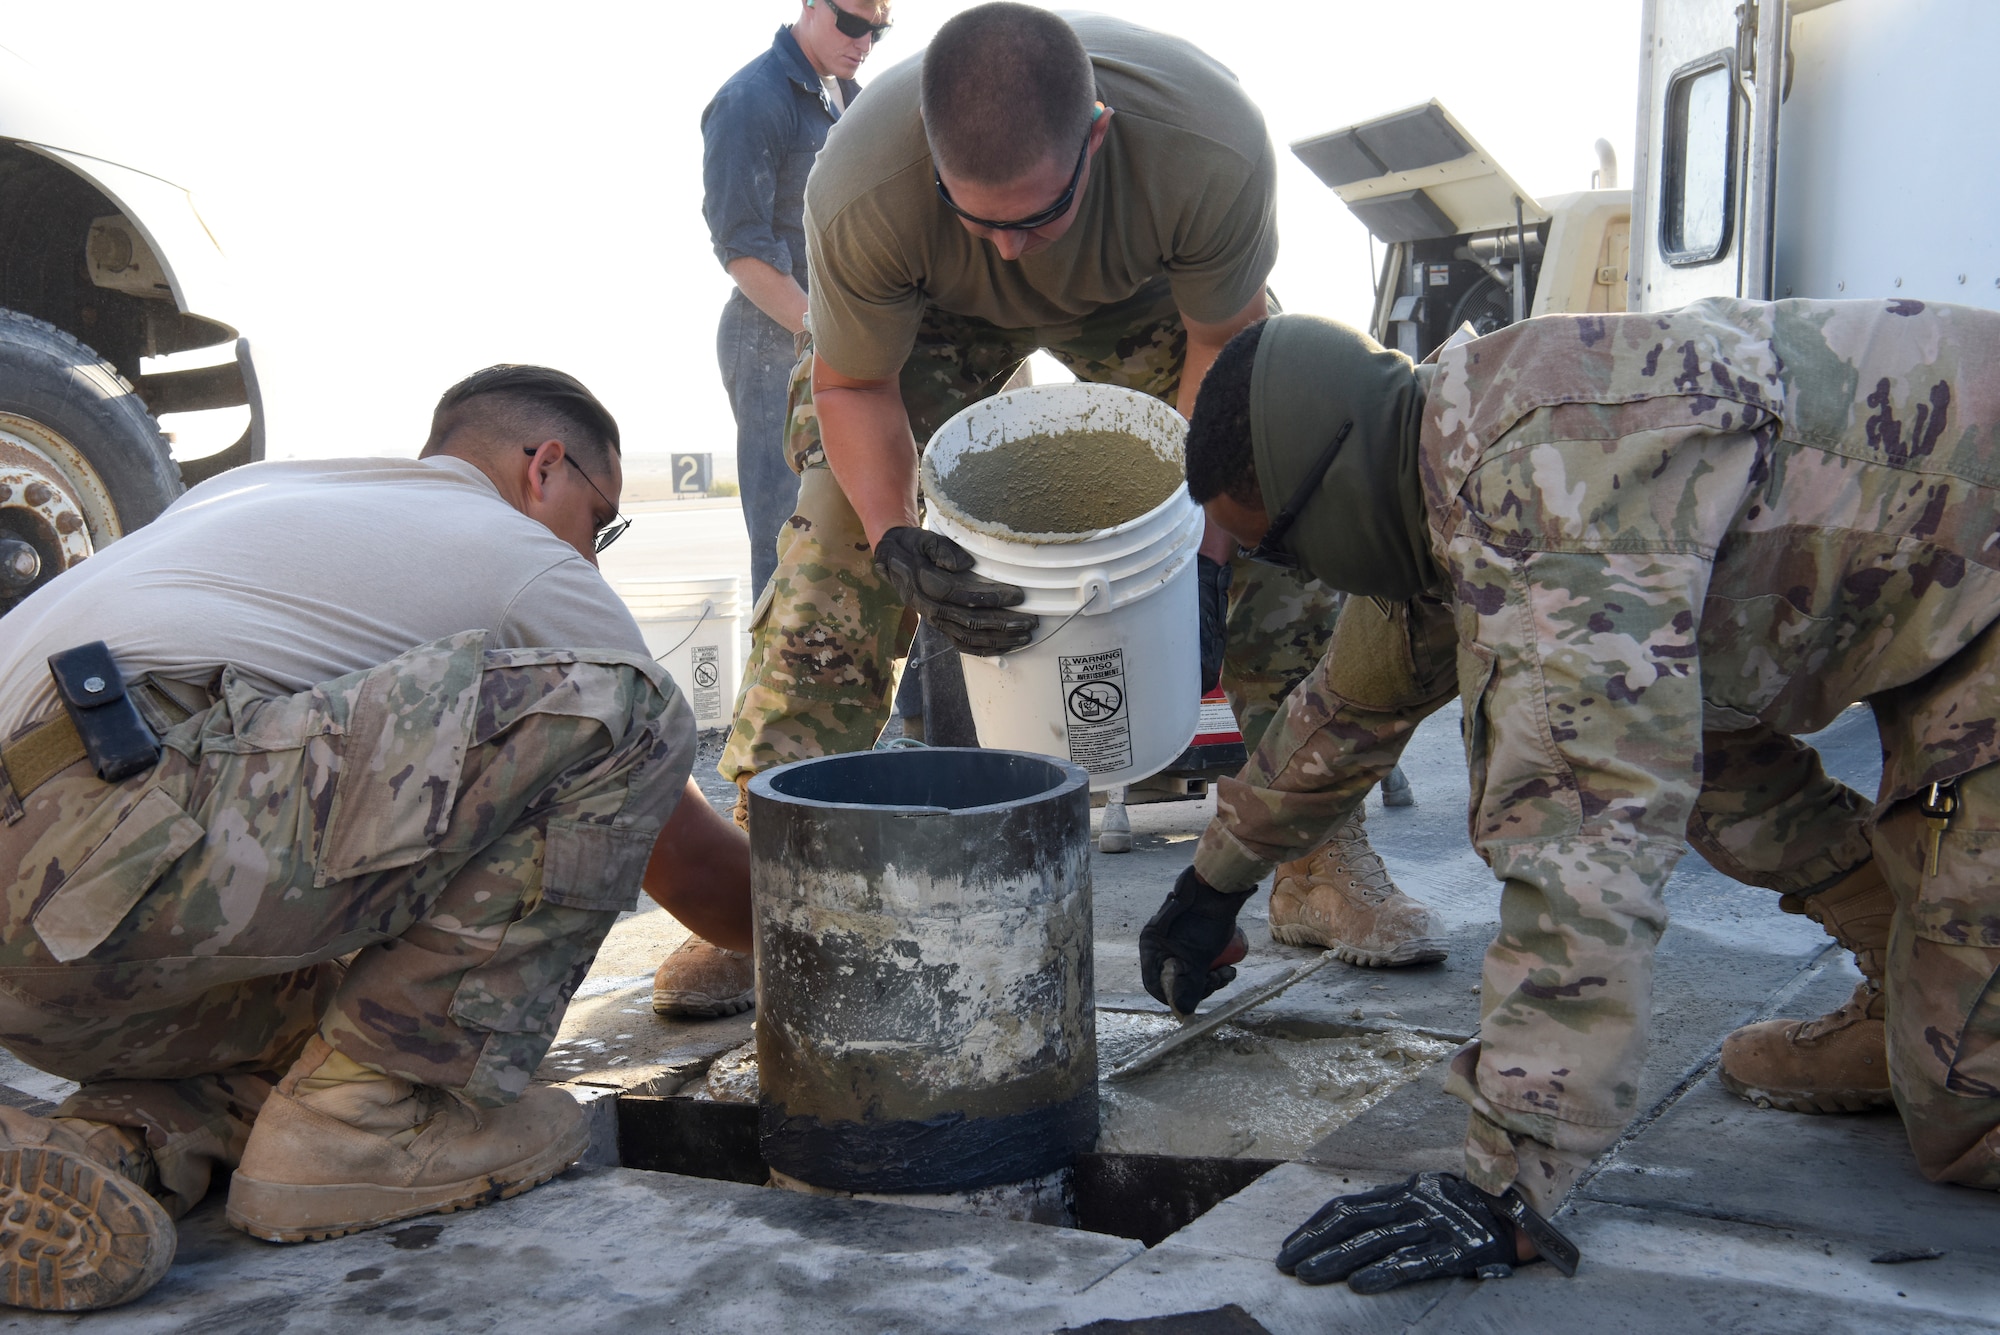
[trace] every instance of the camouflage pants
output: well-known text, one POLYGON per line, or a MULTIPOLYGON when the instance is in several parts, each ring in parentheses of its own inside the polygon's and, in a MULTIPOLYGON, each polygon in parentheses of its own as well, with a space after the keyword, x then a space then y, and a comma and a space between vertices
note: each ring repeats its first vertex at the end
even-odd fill
MULTIPOLYGON (((1921 809, 1922 793, 1890 792, 1870 833, 1875 856, 1897 900, 1884 979, 1890 1083, 1920 1170, 1932 1180, 2000 1191, 2000 766, 1986 766, 1957 778, 1957 808, 1937 842, 1935 869, 1929 865, 1931 831, 1921 809)), ((1944 707, 1980 731, 2000 712, 2000 627, 1993 626, 1928 678, 1873 700, 1886 753, 1911 753, 1914 742, 1937 735, 1922 721, 1944 707)), ((1942 748, 1929 754, 1941 763, 1922 777, 1945 777, 1955 766, 1942 748)))
MULTIPOLYGON (((1275 865, 1318 845, 1398 760, 1416 726, 1457 695, 1457 630, 1448 604, 1428 597, 1397 604, 1350 598, 1337 620, 1331 645, 1240 773, 1218 784, 1218 813, 1202 836, 1193 864, 1204 879, 1221 890, 1248 891, 1275 865)), ((1717 870, 1746 883, 1802 896, 1828 884, 1869 857, 1865 799, 1825 774, 1816 752, 1802 742, 1759 725, 1748 729, 1704 730, 1703 783, 1686 838, 1717 870)))
POLYGON ((170 1206, 185 1209, 202 1197, 214 1167, 234 1165, 267 1093, 314 1032, 363 1065, 493 1106, 524 1090, 612 921, 634 904, 645 863, 692 763, 692 713, 642 660, 544 650, 484 650, 484 632, 470 632, 293 696, 262 698, 225 672, 221 700, 171 731, 153 772, 107 786, 81 761, 32 792, 22 819, 0 829, 0 874, 8 884, 0 952, 0 1043, 31 1065, 83 1085, 59 1113, 145 1129, 170 1206))
MULTIPOLYGON (((731 781, 784 762, 868 748, 887 720, 895 660, 906 655, 915 627, 893 588, 876 573, 864 529, 825 461, 811 390, 811 342, 805 339, 792 377, 786 431, 787 456, 801 476, 798 509, 779 536, 778 567, 752 617, 752 648, 719 772, 731 781)), ((1164 278, 1070 326, 1010 331, 930 308, 899 378, 901 391, 918 445, 960 410, 997 392, 1032 351, 1045 350, 1083 381, 1124 386, 1174 403, 1186 350, 1186 333, 1164 278)), ((1336 605, 1334 592, 1305 577, 1239 562, 1235 563, 1223 681, 1247 741, 1253 742, 1325 649, 1336 605)))
MULTIPOLYGON (((1810 745, 1760 725, 1703 730, 1702 788, 1687 825, 1687 840, 1717 869, 1738 880, 1784 893, 1807 896, 1874 856, 1899 900, 1886 977, 1891 1080, 1919 1166, 1932 1179, 2000 1189, 2000 766, 1963 777, 1959 808, 1940 844, 1938 873, 1925 875, 1927 828, 1915 797, 1892 802, 1876 820, 1860 795, 1828 776, 1810 745)), ((1416 726, 1456 693, 1456 636, 1448 606, 1428 598, 1386 608, 1372 599, 1350 599, 1326 657, 1290 700, 1243 772, 1218 786, 1218 816, 1204 834, 1194 863, 1205 879, 1225 890, 1249 890, 1274 865, 1317 845, 1397 759, 1416 726)), ((1515 1172, 1514 1155, 1540 1150, 1562 1182, 1618 1133, 1609 1123, 1595 1141, 1584 1128, 1563 1128, 1559 1150, 1524 1143, 1522 1119, 1489 1104, 1474 1120, 1471 1154, 1490 1153, 1497 1183, 1515 1172)), ((1921 689, 1912 709, 1945 697, 1974 719, 2000 714, 2000 692, 1977 687, 2000 654, 2000 634, 1991 633, 1921 689)), ((1595 1052, 1588 1032, 1566 1040, 1579 1064, 1600 1060, 1588 1083, 1637 1082, 1628 1048, 1595 1052)), ((1506 951, 1538 957, 1536 913, 1504 902, 1523 893, 1512 884, 1503 892, 1502 941, 1506 951)), ((1472 1065, 1468 1061, 1447 1086, 1480 1105, 1472 1065)), ((1887 745, 1902 731, 1897 710, 1877 704, 1887 745)))

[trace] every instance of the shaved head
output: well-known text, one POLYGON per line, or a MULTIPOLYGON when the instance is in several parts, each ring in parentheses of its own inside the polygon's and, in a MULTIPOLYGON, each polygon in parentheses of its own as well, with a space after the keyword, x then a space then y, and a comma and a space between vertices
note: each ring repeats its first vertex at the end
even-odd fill
POLYGON ((1071 160, 1090 129, 1096 96, 1094 68, 1077 34, 1062 18, 1041 8, 1001 0, 965 11, 944 23, 923 55, 921 105, 927 138, 936 164, 954 177, 987 184, 1008 183, 1036 169, 1049 159, 1071 160))
POLYGON ((473 374, 444 392, 434 411, 430 435, 419 457, 450 453, 464 457, 516 448, 531 448, 554 438, 589 472, 604 475, 621 447, 617 423, 600 401, 576 378, 547 367, 500 364, 473 374))
POLYGON ((1251 432, 1250 387, 1258 349, 1267 321, 1257 321, 1235 335, 1223 348, 1201 382, 1184 450, 1189 496, 1199 505, 1224 495, 1244 505, 1261 508, 1264 503, 1255 466, 1251 432))

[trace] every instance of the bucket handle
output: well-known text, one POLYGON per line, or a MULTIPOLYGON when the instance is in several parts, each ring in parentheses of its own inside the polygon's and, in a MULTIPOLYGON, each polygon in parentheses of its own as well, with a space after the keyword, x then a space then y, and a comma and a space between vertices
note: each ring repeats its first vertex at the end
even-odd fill
POLYGON ((1079 613, 1095 615, 1111 611, 1113 599, 1110 578, 1107 571, 1101 568, 1093 568, 1083 571, 1078 580, 1079 613), (1095 612, 1090 611, 1101 595, 1102 601, 1095 612))
POLYGON ((715 609, 714 599, 704 599, 700 613, 694 625, 682 639, 667 650, 656 656, 656 661, 663 661, 670 655, 686 644, 699 629, 701 625, 715 609))
MULTIPOLYGON (((1085 614, 1101 591, 1109 603, 1109 591, 1108 582, 1100 582, 1099 586, 1091 589, 1081 605, 1038 642, 1044 644, 1052 640, 1073 621, 1085 614)), ((946 653, 956 652, 955 648, 948 642, 924 657, 910 660, 904 670, 920 666, 946 653)), ((998 654, 989 659, 996 667, 1005 667, 1006 654, 998 654)))

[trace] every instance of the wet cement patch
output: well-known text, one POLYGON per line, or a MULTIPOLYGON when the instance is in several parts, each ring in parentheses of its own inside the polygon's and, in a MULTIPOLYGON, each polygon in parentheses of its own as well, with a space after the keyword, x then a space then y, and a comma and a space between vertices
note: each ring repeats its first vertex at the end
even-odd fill
MULTIPOLYGON (((1455 1044, 1402 1029, 1301 1039, 1226 1024, 1161 1060, 1154 1068, 1123 1082, 1100 1081, 1100 1152, 1293 1159, 1450 1054, 1455 1044)), ((1097 1028, 1100 1071, 1107 1071, 1178 1027, 1178 1021, 1163 1015, 1099 1011, 1097 1028)))
MULTIPOLYGON (((1099 1153, 1285 1159, 1300 1158, 1320 1141, 1427 1071, 1456 1048, 1451 1041, 1398 1028, 1355 1033, 1296 1035, 1228 1024, 1164 1058, 1156 1067, 1132 1079, 1112 1084, 1101 1075, 1179 1027, 1166 1015, 1099 1010, 1095 1019, 1099 1068, 1099 1153)), ((755 1045, 748 1044, 715 1059, 705 1077, 683 1090, 697 1099, 754 1104, 759 1096, 755 1045)))
POLYGON ((1112 429, 1032 435, 990 449, 962 454, 951 472, 937 479, 943 496, 967 516, 1021 534, 1086 534, 1113 527, 1143 515, 1168 498, 1183 479, 1181 464, 1162 456, 1143 437, 1112 429))

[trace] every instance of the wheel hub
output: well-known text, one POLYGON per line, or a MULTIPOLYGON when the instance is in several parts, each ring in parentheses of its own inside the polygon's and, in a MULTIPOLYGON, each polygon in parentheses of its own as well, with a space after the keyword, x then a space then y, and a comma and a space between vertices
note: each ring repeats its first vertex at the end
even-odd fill
POLYGON ((92 555, 98 543, 117 537, 115 513, 108 495, 79 452, 62 437, 39 423, 11 414, 0 414, 0 556, 4 556, 6 570, 0 573, 0 609, 56 575, 92 555))

